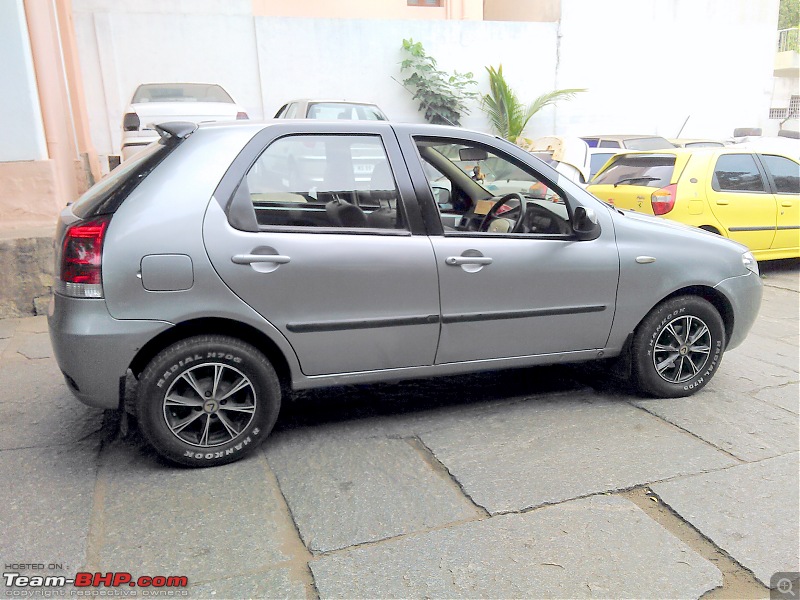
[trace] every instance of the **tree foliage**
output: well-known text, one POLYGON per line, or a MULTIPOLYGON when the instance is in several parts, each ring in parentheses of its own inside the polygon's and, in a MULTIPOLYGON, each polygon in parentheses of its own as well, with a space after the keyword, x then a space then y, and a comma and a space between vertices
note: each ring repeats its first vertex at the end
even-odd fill
POLYGON ((490 93, 483 96, 481 107, 487 114, 493 128, 498 135, 512 142, 516 142, 521 136, 532 116, 548 105, 553 105, 559 101, 572 99, 578 93, 586 89, 569 89, 555 90, 542 95, 537 98, 526 107, 519 99, 504 77, 501 64, 497 69, 493 67, 486 67, 489 77, 490 93))
POLYGON ((430 123, 454 125, 459 126, 462 115, 470 113, 465 103, 470 99, 477 97, 478 93, 469 89, 478 83, 472 79, 473 73, 460 73, 455 70, 452 76, 437 68, 436 60, 426 53, 421 43, 404 39, 402 45, 406 57, 401 64, 401 72, 410 71, 410 75, 403 81, 403 85, 413 93, 413 99, 420 101, 419 110, 424 112, 425 119, 430 123))
POLYGON ((779 9, 779 14, 778 29, 786 29, 800 26, 800 0, 780 0, 779 9))

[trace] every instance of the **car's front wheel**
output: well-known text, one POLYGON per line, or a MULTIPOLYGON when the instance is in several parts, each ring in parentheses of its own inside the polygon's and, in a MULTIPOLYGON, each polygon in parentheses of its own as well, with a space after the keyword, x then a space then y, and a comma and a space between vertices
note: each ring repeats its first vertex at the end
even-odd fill
POLYGON ((632 349, 632 360, 633 372, 638 388, 644 393, 659 397, 680 397, 695 393, 709 382, 718 369, 726 345, 724 324, 720 315, 714 306, 705 299, 695 296, 680 296, 668 300, 655 307, 641 323, 635 332, 632 349))
POLYGON ((136 402, 138 421, 145 436, 159 454, 171 461, 190 466, 214 466, 239 460, 254 450, 271 430, 277 418, 280 406, 280 386, 275 371, 263 354, 249 344, 234 338, 218 335, 204 335, 186 339, 169 346, 152 359, 141 375, 136 402))

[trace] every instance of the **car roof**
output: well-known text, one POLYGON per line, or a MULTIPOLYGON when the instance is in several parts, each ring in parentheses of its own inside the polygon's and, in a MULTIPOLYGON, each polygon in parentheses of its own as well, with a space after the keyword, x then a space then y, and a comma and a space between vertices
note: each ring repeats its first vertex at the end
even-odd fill
POLYGON ((463 134, 493 138, 504 142, 512 146, 517 147, 505 140, 484 132, 458 127, 425 123, 403 123, 391 121, 365 120, 342 120, 294 119, 273 119, 260 120, 244 120, 211 122, 199 124, 198 130, 211 129, 235 129, 250 128, 255 132, 271 127, 286 127, 291 124, 299 133, 310 133, 327 131, 339 133, 351 132, 356 133, 362 133, 391 128, 398 132, 408 132, 422 136, 429 135, 439 137, 459 137, 463 134))

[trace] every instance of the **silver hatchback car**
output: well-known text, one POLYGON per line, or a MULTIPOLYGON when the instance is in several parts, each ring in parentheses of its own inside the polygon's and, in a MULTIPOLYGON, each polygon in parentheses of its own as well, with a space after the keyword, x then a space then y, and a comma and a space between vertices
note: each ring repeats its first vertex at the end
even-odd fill
POLYGON ((755 320, 763 292, 756 262, 743 246, 712 234, 607 205, 520 148, 492 136, 450 127, 379 122, 274 121, 265 123, 209 124, 172 123, 158 126, 162 139, 116 170, 61 213, 57 230, 56 287, 49 315, 51 341, 68 386, 80 400, 92 406, 134 411, 144 434, 160 454, 174 462, 197 466, 219 465, 242 458, 267 436, 276 421, 284 391, 344 384, 376 382, 562 362, 614 359, 644 393, 662 397, 687 396, 706 385, 719 367, 723 352, 740 344, 755 320), (124 406, 125 381, 131 373, 137 380, 135 406, 124 406))

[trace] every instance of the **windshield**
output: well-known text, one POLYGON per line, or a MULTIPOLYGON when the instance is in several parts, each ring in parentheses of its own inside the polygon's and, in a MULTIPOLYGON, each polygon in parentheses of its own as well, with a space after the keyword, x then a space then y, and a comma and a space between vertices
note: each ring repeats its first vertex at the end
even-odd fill
POLYGON ((659 188, 669 186, 675 164, 675 156, 665 155, 620 155, 601 173, 592 181, 592 185, 633 185, 659 188))
POLYGON ((669 148, 673 148, 675 146, 663 137, 647 137, 645 138, 639 138, 629 139, 624 141, 624 146, 629 149, 636 150, 652 150, 669 148))
POLYGON ((233 103, 232 99, 221 86, 214 84, 143 84, 138 87, 131 102, 133 103, 164 102, 208 102, 233 103))
POLYGON ((309 105, 308 110, 307 117, 312 119, 331 120, 341 119, 350 120, 374 120, 383 121, 387 119, 377 106, 373 105, 366 105, 347 103, 339 103, 327 102, 325 103, 313 103, 309 105))

